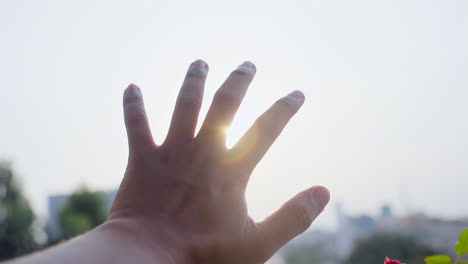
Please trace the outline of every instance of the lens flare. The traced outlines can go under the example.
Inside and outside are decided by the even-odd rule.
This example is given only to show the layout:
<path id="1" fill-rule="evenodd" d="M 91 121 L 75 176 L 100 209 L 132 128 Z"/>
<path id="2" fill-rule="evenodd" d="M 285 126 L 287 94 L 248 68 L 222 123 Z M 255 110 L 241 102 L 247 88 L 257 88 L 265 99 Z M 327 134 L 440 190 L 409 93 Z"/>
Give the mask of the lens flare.
<path id="1" fill-rule="evenodd" d="M 246 158 L 255 148 L 258 143 L 259 126 L 255 123 L 244 135 L 239 141 L 228 153 L 225 162 L 227 164 L 232 164 L 240 161 Z"/>

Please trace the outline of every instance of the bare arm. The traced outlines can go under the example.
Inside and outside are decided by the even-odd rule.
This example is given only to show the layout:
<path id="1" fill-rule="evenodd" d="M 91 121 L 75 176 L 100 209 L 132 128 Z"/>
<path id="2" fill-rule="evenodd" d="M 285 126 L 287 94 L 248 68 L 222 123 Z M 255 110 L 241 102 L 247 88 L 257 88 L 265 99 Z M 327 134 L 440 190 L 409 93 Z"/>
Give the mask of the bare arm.
<path id="1" fill-rule="evenodd" d="M 315 218 L 321 213 L 329 200 L 329 190 L 320 186 L 314 186 L 298 194 L 282 206 L 279 210 L 263 221 L 255 222 L 249 217 L 245 200 L 245 192 L 250 174 L 289 121 L 302 105 L 305 98 L 301 92 L 295 91 L 277 101 L 261 116 L 232 149 L 225 148 L 226 132 L 256 72 L 255 66 L 247 61 L 233 71 L 217 92 L 199 133 L 194 135 L 202 100 L 205 80 L 208 70 L 207 64 L 200 60 L 191 64 L 178 97 L 168 135 L 162 145 L 155 145 L 148 124 L 140 88 L 132 84 L 125 91 L 123 104 L 129 144 L 129 159 L 126 172 L 107 221 L 99 227 L 79 237 L 48 250 L 9 262 L 9 264 L 78 263 L 264 263 L 284 244 L 307 229 Z"/>

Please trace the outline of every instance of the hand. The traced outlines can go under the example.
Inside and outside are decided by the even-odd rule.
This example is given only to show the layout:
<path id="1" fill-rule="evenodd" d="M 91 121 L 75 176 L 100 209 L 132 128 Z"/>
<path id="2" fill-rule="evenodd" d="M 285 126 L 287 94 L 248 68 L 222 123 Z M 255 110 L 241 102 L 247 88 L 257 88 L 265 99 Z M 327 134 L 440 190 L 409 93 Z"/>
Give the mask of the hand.
<path id="1" fill-rule="evenodd" d="M 249 217 L 245 197 L 246 186 L 252 171 L 292 117 L 304 102 L 304 95 L 299 91 L 295 91 L 279 100 L 261 116 L 232 149 L 225 147 L 226 132 L 256 72 L 255 65 L 246 61 L 228 77 L 216 94 L 199 133 L 194 135 L 201 105 L 208 65 L 199 59 L 191 64 L 179 94 L 168 134 L 164 143 L 158 146 L 154 143 L 147 120 L 141 90 L 135 85 L 129 85 L 124 94 L 124 112 L 129 144 L 129 156 L 128 167 L 105 226 L 110 230 L 116 230 L 155 254 L 155 260 L 166 263 L 264 263 L 284 244 L 307 229 L 315 218 L 319 215 L 329 201 L 329 191 L 323 187 L 316 186 L 303 191 L 287 202 L 276 212 L 265 220 L 257 223 Z"/>

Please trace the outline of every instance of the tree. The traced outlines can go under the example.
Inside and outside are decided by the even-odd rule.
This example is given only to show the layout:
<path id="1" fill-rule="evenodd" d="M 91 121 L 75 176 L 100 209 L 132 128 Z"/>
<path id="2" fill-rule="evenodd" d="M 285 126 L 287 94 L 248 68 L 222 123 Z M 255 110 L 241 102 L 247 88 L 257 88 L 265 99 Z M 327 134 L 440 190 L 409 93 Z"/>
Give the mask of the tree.
<path id="1" fill-rule="evenodd" d="M 104 222 L 107 216 L 107 212 L 104 198 L 98 193 L 89 191 L 87 188 L 83 187 L 70 196 L 64 208 L 60 212 L 59 216 L 63 238 L 70 238 L 88 231 Z"/>
<path id="2" fill-rule="evenodd" d="M 393 259 L 397 259 L 404 263 L 419 264 L 424 264 L 424 258 L 435 253 L 433 249 L 425 245 L 419 243 L 412 238 L 399 235 L 387 234 L 375 234 L 358 242 L 347 262 L 348 263 L 372 264 L 379 263 L 387 256 Z"/>
<path id="3" fill-rule="evenodd" d="M 0 163 L 0 260 L 3 260 L 29 253 L 36 249 L 38 246 L 34 239 L 33 232 L 34 214 L 28 202 L 22 193 L 21 189 L 15 180 L 14 173 L 9 164 L 2 162 L 4 163 Z"/>
<path id="4" fill-rule="evenodd" d="M 315 246 L 309 247 L 311 246 L 297 246 L 293 247 L 286 248 L 284 255 L 285 263 L 290 264 L 302 264 L 319 263 L 323 263 L 323 249 L 319 247 Z"/>

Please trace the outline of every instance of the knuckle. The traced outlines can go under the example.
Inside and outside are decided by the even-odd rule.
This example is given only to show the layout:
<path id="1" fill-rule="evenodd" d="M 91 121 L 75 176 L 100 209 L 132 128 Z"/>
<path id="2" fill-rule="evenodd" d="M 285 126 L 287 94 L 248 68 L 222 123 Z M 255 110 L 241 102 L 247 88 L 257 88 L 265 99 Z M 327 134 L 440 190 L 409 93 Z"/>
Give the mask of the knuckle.
<path id="1" fill-rule="evenodd" d="M 204 79 L 206 76 L 206 74 L 200 70 L 194 70 L 192 69 L 187 72 L 186 77 L 188 79 L 193 79 L 197 80 Z"/>
<path id="2" fill-rule="evenodd" d="M 136 104 L 140 104 L 141 102 L 141 97 L 134 95 L 128 95 L 128 94 L 124 96 L 124 98 L 123 102 L 124 106 L 130 106 Z"/>
<path id="3" fill-rule="evenodd" d="M 124 105 L 131 104 L 137 102 L 142 102 L 142 95 L 140 90 L 137 86 L 133 85 L 131 85 L 125 89 L 123 97 L 123 103 Z"/>
<path id="4" fill-rule="evenodd" d="M 217 92 L 215 96 L 217 102 L 222 105 L 239 105 L 241 102 L 241 97 L 237 94 L 226 89 L 222 89 Z"/>
<path id="5" fill-rule="evenodd" d="M 199 98 L 188 96 L 182 96 L 184 97 L 180 97 L 178 101 L 178 106 L 183 110 L 189 111 L 193 111 L 199 109 L 201 106 L 201 101 Z"/>
<path id="6" fill-rule="evenodd" d="M 146 122 L 147 118 L 145 113 L 142 111 L 134 111 L 130 113 L 127 116 L 126 120 L 129 125 L 133 125 L 138 124 L 145 122 Z"/>
<path id="7" fill-rule="evenodd" d="M 276 101 L 275 105 L 284 111 L 285 111 L 291 114 L 294 114 L 299 108 L 297 103 L 291 101 L 287 96 Z"/>
<path id="8" fill-rule="evenodd" d="M 263 133 L 273 134 L 277 134 L 281 132 L 281 128 L 280 127 L 277 119 L 275 118 L 266 117 L 262 117 L 256 120 L 256 122 L 258 127 L 262 132 Z"/>
<path id="9" fill-rule="evenodd" d="M 305 204 L 298 201 L 296 201 L 289 203 L 289 205 L 292 213 L 292 217 L 294 217 L 294 220 L 297 225 L 298 228 L 301 232 L 307 230 L 310 226 L 314 218 L 309 209 Z"/>

